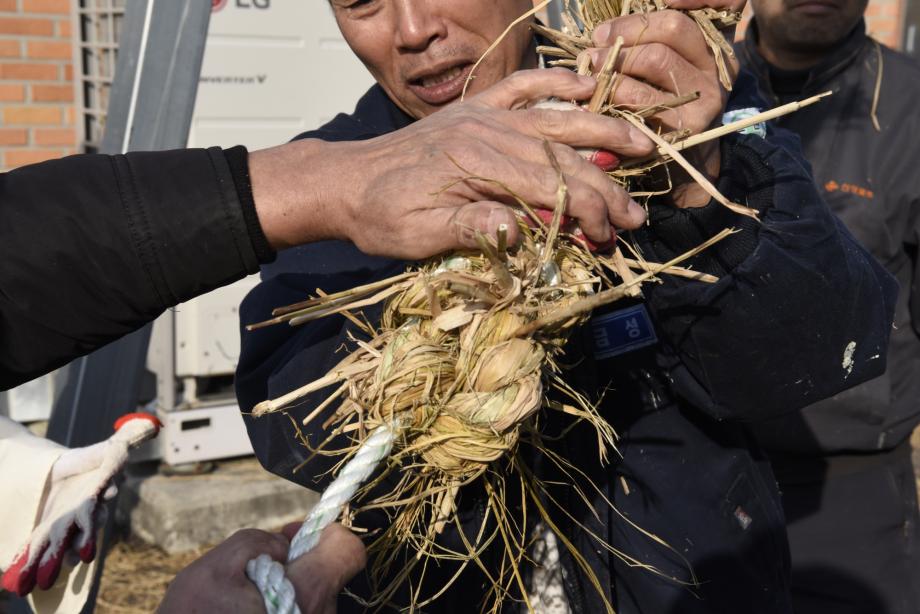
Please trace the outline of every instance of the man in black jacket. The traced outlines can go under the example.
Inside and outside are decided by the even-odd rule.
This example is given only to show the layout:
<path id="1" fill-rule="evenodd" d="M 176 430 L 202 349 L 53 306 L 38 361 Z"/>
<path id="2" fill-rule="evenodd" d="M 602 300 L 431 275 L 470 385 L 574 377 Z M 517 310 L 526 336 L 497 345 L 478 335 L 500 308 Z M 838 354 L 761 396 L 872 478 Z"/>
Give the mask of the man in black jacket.
<path id="1" fill-rule="evenodd" d="M 765 418 L 792 410 L 882 372 L 896 285 L 830 214 L 799 156 L 756 136 L 731 136 L 699 160 L 703 168 L 717 175 L 721 192 L 760 211 L 764 224 L 748 223 L 686 189 L 676 203 L 656 199 L 650 202 L 650 222 L 632 235 L 647 258 L 663 261 L 694 246 L 726 226 L 742 226 L 745 230 L 693 261 L 694 268 L 721 276 L 715 285 L 670 278 L 646 290 L 644 303 L 628 306 L 647 323 L 644 348 L 618 355 L 592 343 L 610 320 L 599 314 L 569 349 L 570 381 L 593 396 L 610 389 L 601 410 L 622 435 L 613 467 L 600 467 L 589 435 L 573 431 L 563 441 L 566 456 L 598 485 L 589 510 L 544 467 L 555 501 L 573 517 L 561 527 L 597 575 L 605 598 L 622 614 L 745 612 L 771 614 L 789 612 L 786 542 L 778 493 L 765 460 L 759 456 L 742 421 Z M 459 14 L 452 3 L 354 2 L 332 2 L 345 37 L 379 80 L 350 115 L 341 115 L 306 137 L 335 141 L 370 139 L 438 112 L 459 95 L 456 80 L 468 74 L 470 64 L 505 24 L 488 33 L 491 2 L 472 12 L 468 1 Z M 704 90 L 702 101 L 675 122 L 701 129 L 721 113 L 726 93 L 719 89 L 715 65 L 694 23 L 678 13 L 666 11 L 618 20 L 597 31 L 597 47 L 607 47 L 621 34 L 634 54 L 622 102 L 666 98 L 678 91 Z M 361 333 L 339 316 L 295 328 L 281 326 L 244 334 L 236 388 L 243 411 L 324 375 L 342 356 L 337 350 Z M 274 307 L 300 301 L 317 287 L 332 293 L 404 270 L 406 262 L 367 257 L 347 245 L 333 243 L 284 251 L 274 265 L 263 268 L 263 283 L 248 296 L 240 311 L 243 324 L 265 319 Z M 245 417 L 254 448 L 264 466 L 279 475 L 317 489 L 327 484 L 334 459 L 311 455 L 297 442 L 293 421 L 305 416 L 323 397 L 316 394 L 284 416 Z M 436 605 L 439 611 L 467 612 L 476 607 L 488 581 L 473 566 Z M 604 612 L 604 602 L 571 559 L 565 559 L 566 595 L 574 612 Z M 528 32 L 519 28 L 492 58 L 491 76 L 537 61 Z M 460 518 L 478 527 L 477 492 L 473 489 L 460 492 Z M 598 545 L 588 531 L 641 563 L 655 566 L 663 575 L 629 565 Z M 430 585 L 439 589 L 456 569 L 446 564 L 428 568 Z M 304 433 L 313 447 L 325 440 L 319 416 Z M 360 514 L 356 523 L 373 529 L 388 521 L 381 513 Z M 608 499 L 635 525 L 630 526 L 608 508 Z M 751 94 L 739 81 L 735 96 Z M 522 13 L 531 0 L 512 3 Z M 649 533 L 673 547 L 664 549 Z M 486 174 L 501 180 L 500 169 Z"/>
<path id="2" fill-rule="evenodd" d="M 779 0 L 753 0 L 755 18 L 739 52 L 743 65 L 756 74 L 764 97 L 775 105 L 833 89 L 834 95 L 820 104 L 778 120 L 779 125 L 798 134 L 824 199 L 859 241 L 899 280 L 902 291 L 896 307 L 886 374 L 784 418 L 755 426 L 754 431 L 770 457 L 782 491 L 790 538 L 794 605 L 802 612 L 913 614 L 920 611 L 920 517 L 910 456 L 910 434 L 920 421 L 920 274 L 917 249 L 920 242 L 920 145 L 916 139 L 920 126 L 920 65 L 866 36 L 863 15 L 865 0 L 802 3 Z"/>

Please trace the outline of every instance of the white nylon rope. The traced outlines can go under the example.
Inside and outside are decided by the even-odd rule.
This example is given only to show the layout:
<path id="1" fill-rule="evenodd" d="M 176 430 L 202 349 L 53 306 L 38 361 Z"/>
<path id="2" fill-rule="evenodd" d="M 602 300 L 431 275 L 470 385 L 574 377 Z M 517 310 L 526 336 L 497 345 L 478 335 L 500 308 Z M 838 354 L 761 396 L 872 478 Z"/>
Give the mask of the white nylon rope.
<path id="1" fill-rule="evenodd" d="M 354 457 L 344 467 L 339 475 L 322 495 L 320 500 L 311 511 L 291 543 L 288 556 L 289 563 L 313 549 L 316 545 L 324 528 L 335 521 L 360 487 L 371 475 L 377 467 L 391 452 L 401 422 L 397 420 L 377 427 L 360 447 Z M 247 563 L 246 572 L 251 581 L 256 584 L 262 594 L 268 614 L 301 614 L 296 604 L 294 587 L 284 574 L 284 565 L 263 554 Z"/>

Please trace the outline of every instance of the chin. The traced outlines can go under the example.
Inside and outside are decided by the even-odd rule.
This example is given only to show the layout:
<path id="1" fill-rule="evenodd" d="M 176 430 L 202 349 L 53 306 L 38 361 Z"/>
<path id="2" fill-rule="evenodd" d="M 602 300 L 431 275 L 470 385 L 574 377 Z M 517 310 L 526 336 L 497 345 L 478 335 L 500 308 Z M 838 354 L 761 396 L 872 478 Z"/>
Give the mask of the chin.
<path id="1" fill-rule="evenodd" d="M 794 23 L 784 24 L 785 38 L 788 46 L 802 52 L 819 52 L 835 46 L 851 32 L 853 25 L 838 23 L 833 19 L 798 20 Z"/>

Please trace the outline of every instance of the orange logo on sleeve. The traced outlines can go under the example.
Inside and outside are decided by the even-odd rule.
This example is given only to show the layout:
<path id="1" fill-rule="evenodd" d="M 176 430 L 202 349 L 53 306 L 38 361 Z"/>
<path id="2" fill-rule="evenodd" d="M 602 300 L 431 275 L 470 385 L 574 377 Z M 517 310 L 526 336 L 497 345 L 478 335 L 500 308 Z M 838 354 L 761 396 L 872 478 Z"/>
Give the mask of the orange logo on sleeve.
<path id="1" fill-rule="evenodd" d="M 840 184 L 834 180 L 830 180 L 824 184 L 825 190 L 830 193 L 837 192 L 849 193 L 866 199 L 874 199 L 874 193 L 872 190 L 850 183 L 844 183 Z"/>

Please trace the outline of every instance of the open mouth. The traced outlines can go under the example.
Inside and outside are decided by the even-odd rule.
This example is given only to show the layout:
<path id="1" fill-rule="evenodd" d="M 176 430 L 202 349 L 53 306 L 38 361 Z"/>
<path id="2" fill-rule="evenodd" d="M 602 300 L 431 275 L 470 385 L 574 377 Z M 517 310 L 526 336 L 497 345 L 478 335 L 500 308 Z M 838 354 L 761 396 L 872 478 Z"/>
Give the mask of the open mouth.
<path id="1" fill-rule="evenodd" d="M 409 88 L 423 101 L 431 105 L 442 105 L 456 99 L 461 93 L 474 64 L 467 62 L 463 62 L 440 70 L 428 72 L 408 81 Z"/>

